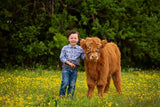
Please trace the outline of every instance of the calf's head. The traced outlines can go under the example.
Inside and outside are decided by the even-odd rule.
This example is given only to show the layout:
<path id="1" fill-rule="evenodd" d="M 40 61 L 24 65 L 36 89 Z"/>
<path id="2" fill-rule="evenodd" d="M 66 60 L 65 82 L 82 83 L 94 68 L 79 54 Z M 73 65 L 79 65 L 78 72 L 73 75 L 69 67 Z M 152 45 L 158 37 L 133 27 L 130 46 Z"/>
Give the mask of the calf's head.
<path id="1" fill-rule="evenodd" d="M 106 40 L 102 40 L 102 42 L 99 38 L 95 37 L 90 37 L 92 38 L 88 37 L 85 41 L 85 39 L 82 39 L 80 42 L 80 44 L 84 51 L 86 56 L 86 60 L 87 59 L 91 61 L 98 61 L 99 58 L 101 53 L 101 49 L 103 48 L 106 43 L 107 45 L 107 41 Z"/>

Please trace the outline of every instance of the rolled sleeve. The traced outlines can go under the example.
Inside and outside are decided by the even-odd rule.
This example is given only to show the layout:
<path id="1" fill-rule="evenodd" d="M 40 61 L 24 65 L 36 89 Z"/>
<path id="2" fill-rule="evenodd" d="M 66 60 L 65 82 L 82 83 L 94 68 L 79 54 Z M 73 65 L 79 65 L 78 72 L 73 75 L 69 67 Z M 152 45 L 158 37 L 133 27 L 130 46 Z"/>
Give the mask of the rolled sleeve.
<path id="1" fill-rule="evenodd" d="M 65 63 L 67 60 L 65 56 L 65 51 L 63 47 L 60 55 L 60 59 L 62 63 Z"/>
<path id="2" fill-rule="evenodd" d="M 83 59 L 85 59 L 85 54 L 82 48 L 81 59 L 85 60 Z"/>

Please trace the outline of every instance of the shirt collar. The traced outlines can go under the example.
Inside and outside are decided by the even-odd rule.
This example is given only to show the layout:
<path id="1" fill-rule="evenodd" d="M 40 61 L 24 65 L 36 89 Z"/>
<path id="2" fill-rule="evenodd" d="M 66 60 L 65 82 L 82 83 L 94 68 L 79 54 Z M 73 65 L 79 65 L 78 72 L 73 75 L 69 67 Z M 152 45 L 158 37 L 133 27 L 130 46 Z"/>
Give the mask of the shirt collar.
<path id="1" fill-rule="evenodd" d="M 71 48 L 77 48 L 78 45 L 77 45 L 73 47 L 69 44 L 68 46 Z"/>

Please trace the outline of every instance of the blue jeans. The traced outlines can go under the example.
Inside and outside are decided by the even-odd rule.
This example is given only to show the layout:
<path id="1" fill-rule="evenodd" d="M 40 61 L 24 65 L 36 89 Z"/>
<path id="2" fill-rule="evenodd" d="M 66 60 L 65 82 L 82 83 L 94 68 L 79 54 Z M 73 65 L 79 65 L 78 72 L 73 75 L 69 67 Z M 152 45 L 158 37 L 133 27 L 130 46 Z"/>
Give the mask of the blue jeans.
<path id="1" fill-rule="evenodd" d="M 59 96 L 65 96 L 67 86 L 68 86 L 68 90 L 67 95 L 72 95 L 72 97 L 73 97 L 75 89 L 76 79 L 77 81 L 77 76 L 78 68 L 77 68 L 73 70 L 68 67 L 63 65 L 62 68 L 62 79 L 60 91 Z"/>

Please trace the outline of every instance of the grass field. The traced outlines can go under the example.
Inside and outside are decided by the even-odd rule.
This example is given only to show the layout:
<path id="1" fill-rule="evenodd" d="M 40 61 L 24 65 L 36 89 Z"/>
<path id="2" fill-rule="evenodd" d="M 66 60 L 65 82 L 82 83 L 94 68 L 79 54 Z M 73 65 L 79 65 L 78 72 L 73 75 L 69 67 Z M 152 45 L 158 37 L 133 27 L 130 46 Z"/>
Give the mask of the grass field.
<path id="1" fill-rule="evenodd" d="M 160 104 L 160 71 L 145 71 L 133 69 L 122 69 L 122 88 L 123 94 L 121 95 L 117 94 L 113 82 L 111 83 L 110 92 L 105 94 L 104 93 L 104 98 L 99 98 L 97 95 L 97 91 L 96 87 L 93 94 L 93 98 L 91 100 L 87 99 L 86 95 L 87 93 L 87 88 L 85 72 L 80 72 L 79 71 L 77 80 L 75 93 L 74 98 L 73 100 L 67 97 L 63 99 L 62 99 L 58 97 L 61 81 L 61 71 L 47 70 L 38 69 L 30 70 L 26 69 L 20 70 L 10 70 L 0 69 L 0 106 L 3 107 L 24 107 L 22 106 L 29 107 L 34 107 L 32 106 L 38 107 L 36 106 L 44 107 L 48 106 L 49 107 L 158 107 Z"/>

